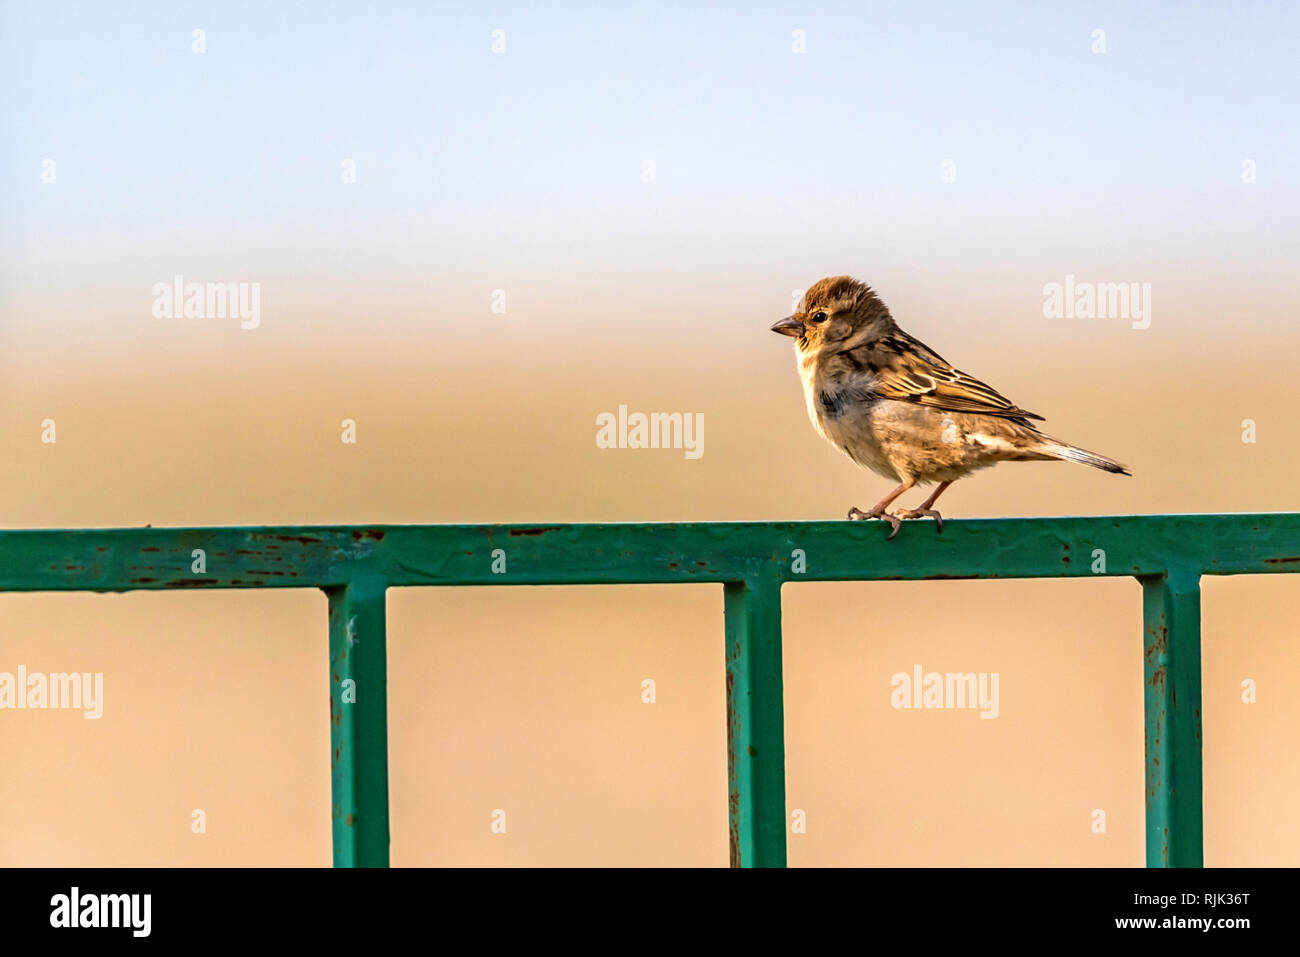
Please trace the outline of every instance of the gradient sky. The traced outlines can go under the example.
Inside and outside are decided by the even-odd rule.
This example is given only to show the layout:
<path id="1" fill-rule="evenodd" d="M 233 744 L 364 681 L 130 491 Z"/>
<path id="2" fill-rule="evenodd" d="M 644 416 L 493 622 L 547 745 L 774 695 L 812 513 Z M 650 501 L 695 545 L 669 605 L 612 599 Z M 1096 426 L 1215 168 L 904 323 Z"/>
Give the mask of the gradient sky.
<path id="1" fill-rule="evenodd" d="M 1072 269 L 1103 279 L 1189 280 L 1206 268 L 1231 268 L 1247 283 L 1281 281 L 1300 252 L 1296 51 L 1300 11 L 1293 3 L 1005 4 L 992 12 L 967 4 L 605 4 L 525 5 L 176 3 L 4 3 L 0 35 L 1 294 L 12 309 L 68 306 L 93 288 L 111 309 L 117 283 L 134 290 L 180 271 L 194 278 L 261 280 L 281 300 L 344 283 L 375 301 L 396 290 L 433 295 L 442 281 L 538 284 L 550 277 L 636 281 L 652 270 L 694 285 L 722 268 L 771 284 L 781 300 L 833 264 L 904 269 L 920 257 L 958 280 L 1023 271 L 1028 308 L 1042 285 Z M 57 161 L 57 186 L 39 183 L 44 158 Z M 1257 161 L 1258 184 L 1242 186 L 1242 159 Z M 191 29 L 206 29 L 207 53 L 191 53 Z M 358 182 L 340 184 L 342 160 L 356 160 Z M 791 53 L 792 30 L 806 30 L 807 54 Z M 1093 29 L 1106 29 L 1106 54 L 1090 52 Z M 492 30 L 505 30 L 506 53 L 491 54 Z M 956 183 L 941 183 L 940 163 L 956 162 Z M 655 161 L 657 182 L 641 182 L 642 160 Z"/>

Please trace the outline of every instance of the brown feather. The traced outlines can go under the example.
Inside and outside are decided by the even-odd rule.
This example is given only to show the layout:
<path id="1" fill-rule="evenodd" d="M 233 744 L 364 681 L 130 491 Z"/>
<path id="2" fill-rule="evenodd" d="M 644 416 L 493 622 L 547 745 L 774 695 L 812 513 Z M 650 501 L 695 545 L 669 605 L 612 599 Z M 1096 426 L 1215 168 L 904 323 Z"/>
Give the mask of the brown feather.
<path id="1" fill-rule="evenodd" d="M 927 346 L 901 329 L 890 334 L 854 345 L 850 342 L 842 354 L 856 367 L 866 366 L 874 372 L 872 390 L 883 397 L 912 402 L 950 411 L 979 413 L 1007 418 L 1043 420 L 1042 416 L 1020 408 L 985 383 L 953 367 Z"/>

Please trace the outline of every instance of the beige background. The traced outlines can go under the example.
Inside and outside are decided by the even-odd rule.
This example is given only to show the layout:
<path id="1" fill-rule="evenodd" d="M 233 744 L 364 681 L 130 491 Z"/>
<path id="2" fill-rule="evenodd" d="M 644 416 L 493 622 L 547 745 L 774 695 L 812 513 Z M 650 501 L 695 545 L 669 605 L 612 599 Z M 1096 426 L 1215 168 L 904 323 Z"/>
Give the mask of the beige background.
<path id="1" fill-rule="evenodd" d="M 201 322 L 160 326 L 146 314 L 105 317 L 128 335 L 91 347 L 58 322 L 11 327 L 3 389 L 2 498 L 10 527 L 351 522 L 837 519 L 850 504 L 869 505 L 886 487 L 821 442 L 805 419 L 789 343 L 766 331 L 784 297 L 725 280 L 687 312 L 636 303 L 605 325 L 567 314 L 563 289 L 501 317 L 481 308 L 448 330 L 402 333 L 377 324 L 318 321 L 309 310 L 268 313 L 256 332 Z M 1140 588 L 1130 580 L 1079 581 L 809 584 L 785 588 L 788 802 L 808 812 L 808 833 L 789 839 L 792 864 L 1140 864 L 1143 856 Z M 726 856 L 721 589 L 705 586 L 401 590 L 389 593 L 392 832 L 394 864 L 725 864 Z M 0 596 L 4 669 L 104 671 L 105 717 L 30 711 L 0 713 L 0 862 L 8 864 L 328 864 L 329 856 L 325 603 L 319 592 Z M 1280 510 L 1295 506 L 1292 451 L 1299 440 L 1284 360 L 1295 341 L 1265 325 L 1238 351 L 1215 349 L 1227 325 L 1169 301 L 1147 331 L 1117 323 L 1048 321 L 991 292 L 946 296 L 905 275 L 879 284 L 905 325 L 947 356 L 1048 418 L 1053 431 L 1129 463 L 1133 479 L 1062 464 L 1009 464 L 957 485 L 944 500 L 948 516 Z M 1206 850 L 1209 864 L 1298 864 L 1300 831 L 1286 801 L 1299 779 L 1295 578 L 1207 579 L 1204 622 Z M 1001 716 L 892 710 L 888 676 L 919 663 L 927 669 L 1000 672 Z M 705 412 L 705 457 L 694 462 L 675 452 L 596 449 L 595 414 L 624 402 L 635 409 Z M 358 445 L 338 441 L 341 418 L 359 421 Z M 57 445 L 38 441 L 43 417 L 58 421 Z M 1239 703 L 1242 679 L 1259 682 L 1259 703 Z M 396 301 L 375 313 L 415 315 L 424 306 Z M 507 810 L 508 834 L 489 833 L 492 809 Z M 658 704 L 639 703 L 644 677 L 658 682 Z M 207 811 L 208 833 L 190 833 L 192 809 Z M 1106 810 L 1108 833 L 1089 832 L 1092 809 Z M 1259 442 L 1241 442 L 1241 420 L 1257 420 Z"/>

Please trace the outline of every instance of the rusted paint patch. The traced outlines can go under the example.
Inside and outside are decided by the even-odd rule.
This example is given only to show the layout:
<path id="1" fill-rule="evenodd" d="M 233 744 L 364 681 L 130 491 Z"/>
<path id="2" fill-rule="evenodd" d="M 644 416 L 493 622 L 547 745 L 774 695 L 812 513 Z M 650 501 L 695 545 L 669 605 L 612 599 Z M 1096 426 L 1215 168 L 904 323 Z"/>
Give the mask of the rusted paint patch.
<path id="1" fill-rule="evenodd" d="M 512 536 L 539 536 L 551 531 L 556 531 L 560 530 L 560 526 L 550 526 L 552 527 L 530 528 L 521 529 L 517 528 L 512 528 L 509 533 Z"/>
<path id="2" fill-rule="evenodd" d="M 725 698 L 727 729 L 727 741 L 729 848 L 729 862 L 732 869 L 741 867 L 739 828 L 740 797 L 737 783 L 736 760 L 735 748 L 739 727 L 736 717 L 734 696 L 735 690 L 735 674 L 729 666 L 725 672 Z M 728 662 L 732 659 L 728 647 Z M 739 655 L 739 643 L 735 652 Z"/>
<path id="3" fill-rule="evenodd" d="M 276 540 L 288 542 L 299 542 L 303 544 L 315 544 L 323 542 L 320 538 L 308 536 L 285 536 L 276 536 Z"/>
<path id="4" fill-rule="evenodd" d="M 1283 564 L 1300 562 L 1300 557 L 1285 557 L 1279 558 L 1265 559 L 1265 563 L 1272 564 Z"/>
<path id="5" fill-rule="evenodd" d="M 172 580 L 165 583 L 166 587 L 177 588 L 188 588 L 210 586 L 218 585 L 218 581 L 214 579 L 198 578 L 189 578 L 183 579 Z"/>
<path id="6" fill-rule="evenodd" d="M 732 868 L 740 868 L 742 864 L 740 849 L 739 822 L 739 791 L 732 790 L 729 794 L 729 863 Z"/>
<path id="7" fill-rule="evenodd" d="M 1168 635 L 1167 628 L 1163 623 L 1157 633 L 1154 627 L 1147 629 L 1155 636 L 1155 640 L 1146 646 L 1144 650 L 1145 658 L 1148 664 L 1153 663 L 1157 657 L 1162 657 L 1166 654 L 1168 645 Z"/>
<path id="8" fill-rule="evenodd" d="M 382 540 L 385 536 L 385 531 L 376 529 L 371 529 L 359 530 L 361 529 L 352 531 L 352 536 L 355 540 L 359 541 L 363 539 L 372 539 L 377 541 Z"/>

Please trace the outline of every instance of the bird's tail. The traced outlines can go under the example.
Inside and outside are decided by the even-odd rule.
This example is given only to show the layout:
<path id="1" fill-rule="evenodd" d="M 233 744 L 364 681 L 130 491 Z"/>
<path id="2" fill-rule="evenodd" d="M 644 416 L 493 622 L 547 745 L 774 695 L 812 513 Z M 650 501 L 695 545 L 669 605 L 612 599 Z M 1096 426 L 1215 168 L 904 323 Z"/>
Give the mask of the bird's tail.
<path id="1" fill-rule="evenodd" d="M 1085 464 L 1108 472 L 1128 475 L 1132 474 L 1125 466 L 1109 458 L 1065 443 L 1053 438 L 1047 438 L 1038 448 L 1046 457 Z"/>

